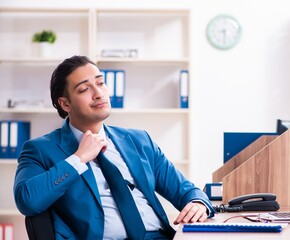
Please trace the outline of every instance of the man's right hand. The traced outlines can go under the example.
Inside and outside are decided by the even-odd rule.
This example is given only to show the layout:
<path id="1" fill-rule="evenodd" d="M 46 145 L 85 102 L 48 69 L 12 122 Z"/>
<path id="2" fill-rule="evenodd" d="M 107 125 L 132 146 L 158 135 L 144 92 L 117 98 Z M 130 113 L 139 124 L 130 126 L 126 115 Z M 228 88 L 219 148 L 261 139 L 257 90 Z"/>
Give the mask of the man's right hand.
<path id="1" fill-rule="evenodd" d="M 101 150 L 104 152 L 105 151 L 107 147 L 107 143 L 105 139 L 97 134 L 94 134 L 89 130 L 84 133 L 79 145 L 78 149 L 75 153 L 75 155 L 79 157 L 81 162 L 86 163 L 95 159 Z"/>

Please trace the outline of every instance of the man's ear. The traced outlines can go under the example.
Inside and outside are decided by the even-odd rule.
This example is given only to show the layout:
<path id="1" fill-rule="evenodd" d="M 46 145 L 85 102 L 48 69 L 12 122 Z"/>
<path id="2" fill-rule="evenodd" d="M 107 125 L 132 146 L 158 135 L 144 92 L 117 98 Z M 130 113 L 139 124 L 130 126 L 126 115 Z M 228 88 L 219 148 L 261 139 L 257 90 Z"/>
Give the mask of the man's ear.
<path id="1" fill-rule="evenodd" d="M 70 110 L 70 105 L 68 99 L 65 97 L 59 97 L 58 100 L 58 102 L 61 107 L 65 112 L 69 112 Z"/>

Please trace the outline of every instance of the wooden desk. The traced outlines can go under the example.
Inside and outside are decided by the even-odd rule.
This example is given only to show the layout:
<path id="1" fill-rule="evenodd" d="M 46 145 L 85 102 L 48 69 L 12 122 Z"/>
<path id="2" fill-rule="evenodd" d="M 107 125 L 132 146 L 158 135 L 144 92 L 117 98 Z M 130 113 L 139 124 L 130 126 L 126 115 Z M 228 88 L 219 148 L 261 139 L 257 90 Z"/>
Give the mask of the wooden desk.
<path id="1" fill-rule="evenodd" d="M 282 230 L 282 232 L 278 233 L 235 233 L 237 232 L 233 233 L 223 232 L 225 233 L 215 232 L 212 233 L 208 232 L 199 232 L 187 233 L 189 232 L 183 233 L 182 230 L 182 225 L 180 225 L 178 229 L 174 238 L 174 240 L 190 240 L 194 239 L 199 240 L 235 240 L 255 239 L 256 240 L 260 239 L 265 240 L 282 240 L 290 239 L 290 223 L 287 227 Z M 214 218 L 207 220 L 210 222 L 222 222 L 226 219 L 232 216 L 240 215 L 240 213 L 217 213 Z M 230 223 L 244 222 L 249 222 L 248 220 L 241 218 L 235 218 L 228 221 Z M 246 213 L 248 212 L 244 212 L 242 213 Z"/>

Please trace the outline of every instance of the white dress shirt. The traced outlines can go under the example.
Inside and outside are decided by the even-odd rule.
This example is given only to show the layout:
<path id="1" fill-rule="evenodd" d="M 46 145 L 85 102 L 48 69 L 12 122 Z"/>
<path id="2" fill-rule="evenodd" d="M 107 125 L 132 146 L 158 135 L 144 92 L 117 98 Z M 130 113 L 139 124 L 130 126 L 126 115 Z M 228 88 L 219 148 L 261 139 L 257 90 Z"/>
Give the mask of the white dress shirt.
<path id="1" fill-rule="evenodd" d="M 122 174 L 124 179 L 128 181 L 135 186 L 131 192 L 136 203 L 137 207 L 139 211 L 145 227 L 147 231 L 156 231 L 161 228 L 162 228 L 162 224 L 154 212 L 152 208 L 143 194 L 138 188 L 127 166 L 111 140 L 106 134 L 103 127 L 98 134 L 105 138 L 108 144 L 105 154 L 108 159 L 114 163 Z M 97 184 L 105 216 L 105 220 L 104 235 L 103 239 L 115 239 L 123 239 L 127 238 L 127 234 L 118 209 L 114 200 L 112 196 L 108 185 L 103 175 L 98 163 L 95 161 L 91 161 L 90 164 L 92 168 Z M 80 162 L 80 159 L 76 155 L 72 155 L 65 160 L 69 163 L 81 174 L 88 169 L 87 165 Z M 69 124 L 74 134 L 78 141 L 80 141 L 82 137 L 83 133 Z"/>

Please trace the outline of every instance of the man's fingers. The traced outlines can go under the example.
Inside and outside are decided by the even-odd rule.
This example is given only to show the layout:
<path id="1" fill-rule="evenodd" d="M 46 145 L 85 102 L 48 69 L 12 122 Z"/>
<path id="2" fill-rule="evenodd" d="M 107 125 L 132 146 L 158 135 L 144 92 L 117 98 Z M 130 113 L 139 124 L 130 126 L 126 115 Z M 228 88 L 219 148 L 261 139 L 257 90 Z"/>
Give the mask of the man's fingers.
<path id="1" fill-rule="evenodd" d="M 174 224 L 184 223 L 195 222 L 202 222 L 206 220 L 207 218 L 206 208 L 203 204 L 199 203 L 191 203 L 187 204 L 177 217 L 175 221 L 174 220 Z"/>
<path id="2" fill-rule="evenodd" d="M 190 209 L 191 208 L 190 204 L 187 204 L 182 210 L 179 214 L 174 222 L 174 224 L 178 224 L 182 222 L 184 218 L 187 214 L 187 213 Z"/>

